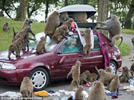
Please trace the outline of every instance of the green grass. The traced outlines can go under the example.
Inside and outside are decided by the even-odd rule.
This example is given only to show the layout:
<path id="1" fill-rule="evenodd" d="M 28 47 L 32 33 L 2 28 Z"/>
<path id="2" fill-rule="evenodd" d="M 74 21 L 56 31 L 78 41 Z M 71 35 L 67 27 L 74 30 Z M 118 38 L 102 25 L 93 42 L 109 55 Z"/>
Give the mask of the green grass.
<path id="1" fill-rule="evenodd" d="M 19 31 L 21 28 L 23 24 L 23 22 L 19 21 L 15 21 L 11 19 L 0 17 L 0 51 L 7 50 L 9 46 L 11 43 L 13 35 L 13 31 L 12 29 L 14 26 L 15 31 Z M 32 23 L 32 31 L 36 34 L 40 32 L 43 32 L 44 30 L 44 25 L 45 27 L 44 23 Z M 5 22 L 8 22 L 10 27 L 10 28 L 9 32 L 4 32 L 2 31 L 2 27 Z"/>
<path id="2" fill-rule="evenodd" d="M 134 30 L 130 29 L 123 29 L 122 28 L 121 33 L 126 34 L 134 34 Z"/>
<path id="3" fill-rule="evenodd" d="M 119 48 L 120 52 L 121 52 L 121 56 L 125 56 L 129 54 L 131 50 L 130 51 L 130 46 L 128 44 L 124 43 L 122 43 Z M 118 40 L 116 43 L 117 47 L 118 46 L 120 42 Z"/>

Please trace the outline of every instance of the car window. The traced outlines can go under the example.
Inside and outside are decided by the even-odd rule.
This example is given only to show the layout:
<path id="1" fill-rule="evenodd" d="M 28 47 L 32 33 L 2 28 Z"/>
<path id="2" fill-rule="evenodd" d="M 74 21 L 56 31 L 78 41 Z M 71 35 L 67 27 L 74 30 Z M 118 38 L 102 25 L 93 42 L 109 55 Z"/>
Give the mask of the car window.
<path id="1" fill-rule="evenodd" d="M 40 33 L 35 36 L 36 38 L 36 40 L 34 41 L 30 40 L 29 43 L 29 48 L 33 49 L 31 50 L 36 50 L 36 47 L 38 43 L 39 42 L 41 37 L 45 37 L 45 34 L 44 33 Z M 49 52 L 53 51 L 57 44 L 58 43 L 54 43 L 53 41 L 53 43 L 49 45 L 50 41 L 51 43 L 51 38 L 50 40 L 49 36 L 47 36 L 45 47 L 45 51 L 48 52 Z"/>
<path id="2" fill-rule="evenodd" d="M 80 52 L 84 49 L 82 49 L 82 45 L 80 41 L 80 40 L 76 34 L 75 36 L 71 37 L 67 37 L 66 41 L 65 39 L 62 45 L 60 47 L 58 51 L 58 52 L 63 54 L 72 53 Z"/>
<path id="3" fill-rule="evenodd" d="M 99 39 L 97 35 L 94 35 L 94 46 L 93 50 L 100 50 Z"/>

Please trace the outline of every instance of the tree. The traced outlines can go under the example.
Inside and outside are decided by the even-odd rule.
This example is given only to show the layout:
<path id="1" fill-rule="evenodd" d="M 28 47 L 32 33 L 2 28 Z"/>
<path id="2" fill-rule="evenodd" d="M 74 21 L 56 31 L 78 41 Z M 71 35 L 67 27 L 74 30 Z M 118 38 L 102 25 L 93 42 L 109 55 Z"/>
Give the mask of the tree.
<path id="1" fill-rule="evenodd" d="M 17 11 L 16 20 L 24 21 L 22 20 L 26 19 L 26 16 L 28 5 L 29 0 L 20 0 L 20 5 Z"/>
<path id="2" fill-rule="evenodd" d="M 125 24 L 125 28 L 130 29 L 131 29 L 132 21 L 131 20 L 134 14 L 134 0 L 132 0 L 130 6 L 126 19 Z"/>
<path id="3" fill-rule="evenodd" d="M 98 19 L 96 20 L 101 21 L 105 21 L 108 15 L 108 10 L 109 0 L 98 0 Z"/>
<path id="4" fill-rule="evenodd" d="M 68 6 L 68 0 L 65 0 L 65 6 Z"/>
<path id="5" fill-rule="evenodd" d="M 30 18 L 34 12 L 38 10 L 40 7 L 41 9 L 41 4 L 44 3 L 44 0 L 30 0 L 30 2 L 28 4 L 27 12 L 28 18 Z"/>
<path id="6" fill-rule="evenodd" d="M 16 6 L 15 8 L 14 3 L 18 1 L 19 0 L 0 0 L 0 8 L 2 13 L 6 12 L 5 13 L 9 18 L 13 18 L 12 17 L 10 12 L 16 10 Z"/>

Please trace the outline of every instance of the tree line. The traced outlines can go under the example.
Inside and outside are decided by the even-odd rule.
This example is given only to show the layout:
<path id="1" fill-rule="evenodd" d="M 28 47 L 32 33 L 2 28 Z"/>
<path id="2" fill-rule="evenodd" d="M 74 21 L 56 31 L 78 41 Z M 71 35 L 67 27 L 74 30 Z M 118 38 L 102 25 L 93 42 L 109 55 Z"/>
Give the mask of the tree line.
<path id="1" fill-rule="evenodd" d="M 24 20 L 26 18 L 26 14 L 29 19 L 32 15 L 34 13 L 39 9 L 42 8 L 41 4 L 45 5 L 45 18 L 49 17 L 48 16 L 50 5 L 54 5 L 56 9 L 57 8 L 62 8 L 62 7 L 74 4 L 88 4 L 92 6 L 96 9 L 98 13 L 97 17 L 95 16 L 93 16 L 91 17 L 93 21 L 96 20 L 102 21 L 106 20 L 107 17 L 113 14 L 113 15 L 117 15 L 119 17 L 121 24 L 123 28 L 132 29 L 134 29 L 134 17 L 133 19 L 134 13 L 134 0 L 0 0 L 0 16 L 3 16 L 3 12 L 4 13 L 10 18 L 12 18 L 11 13 L 11 11 L 15 11 L 16 12 L 16 16 L 15 20 Z M 17 5 L 19 6 L 16 6 Z"/>

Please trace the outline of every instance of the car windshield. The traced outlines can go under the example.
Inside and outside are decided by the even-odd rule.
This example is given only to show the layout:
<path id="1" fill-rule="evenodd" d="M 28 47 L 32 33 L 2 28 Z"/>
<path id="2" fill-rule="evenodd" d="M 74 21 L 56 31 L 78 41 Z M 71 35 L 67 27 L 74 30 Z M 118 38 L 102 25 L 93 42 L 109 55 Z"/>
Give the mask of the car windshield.
<path id="1" fill-rule="evenodd" d="M 29 41 L 29 48 L 33 50 L 36 50 L 36 47 L 39 41 L 39 42 L 41 37 L 45 37 L 45 33 L 43 32 L 36 34 L 36 36 L 35 36 L 36 40 L 35 41 L 31 40 Z M 47 35 L 46 44 L 45 44 L 45 50 L 46 52 L 50 52 L 53 51 L 57 44 L 56 43 L 49 44 L 51 42 L 51 39 Z M 48 44 L 49 44 L 49 45 Z"/>

